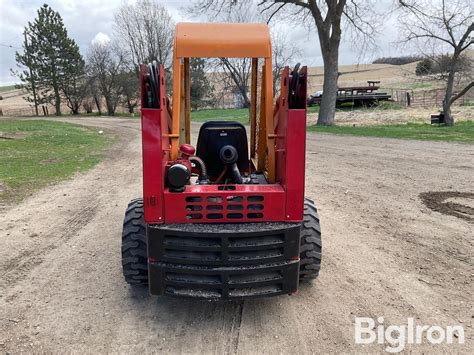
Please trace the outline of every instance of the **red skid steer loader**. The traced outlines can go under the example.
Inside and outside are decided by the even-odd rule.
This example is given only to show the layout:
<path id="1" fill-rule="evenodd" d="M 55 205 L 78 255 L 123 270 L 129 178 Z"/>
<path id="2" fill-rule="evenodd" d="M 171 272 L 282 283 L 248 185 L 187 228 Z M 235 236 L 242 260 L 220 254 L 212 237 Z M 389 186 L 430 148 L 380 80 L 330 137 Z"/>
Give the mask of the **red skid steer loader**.
<path id="1" fill-rule="evenodd" d="M 141 66 L 142 147 L 143 151 L 143 197 L 130 201 L 125 215 L 122 240 L 122 262 L 125 281 L 132 285 L 147 285 L 151 294 L 212 299 L 239 299 L 296 293 L 299 282 L 317 278 L 320 269 L 321 255 L 321 236 L 318 214 L 314 202 L 304 197 L 305 173 L 306 105 L 307 69 L 298 65 L 291 71 L 286 66 L 282 72 L 280 95 L 273 106 L 272 53 L 268 26 L 263 24 L 180 23 L 176 27 L 174 47 L 172 105 L 166 94 L 165 73 L 161 64 L 155 62 Z M 233 121 L 208 121 L 200 127 L 196 148 L 190 144 L 190 61 L 192 57 L 211 58 L 251 58 L 252 64 L 249 127 Z"/>

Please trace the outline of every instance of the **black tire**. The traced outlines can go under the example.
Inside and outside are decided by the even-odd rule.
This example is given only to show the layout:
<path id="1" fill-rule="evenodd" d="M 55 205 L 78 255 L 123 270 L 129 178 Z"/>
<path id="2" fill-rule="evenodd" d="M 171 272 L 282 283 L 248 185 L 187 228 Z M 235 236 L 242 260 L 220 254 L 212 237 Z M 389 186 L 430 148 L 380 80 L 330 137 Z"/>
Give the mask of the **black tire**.
<path id="1" fill-rule="evenodd" d="M 134 199 L 129 203 L 126 211 L 123 225 L 122 242 L 122 267 L 125 280 L 128 284 L 135 285 L 148 285 L 148 279 L 147 247 L 146 230 L 146 225 L 144 221 L 143 199 Z"/>
<path id="2" fill-rule="evenodd" d="M 321 233 L 319 218 L 316 207 L 313 201 L 305 197 L 304 206 L 304 213 L 300 236 L 300 281 L 303 281 L 315 279 L 318 275 L 320 270 L 322 250 Z"/>

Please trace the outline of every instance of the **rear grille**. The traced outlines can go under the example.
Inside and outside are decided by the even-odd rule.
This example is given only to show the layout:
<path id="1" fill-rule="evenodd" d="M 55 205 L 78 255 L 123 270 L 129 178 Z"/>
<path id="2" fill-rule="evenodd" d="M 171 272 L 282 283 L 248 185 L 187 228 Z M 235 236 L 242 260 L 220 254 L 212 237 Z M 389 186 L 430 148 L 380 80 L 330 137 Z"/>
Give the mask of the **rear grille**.
<path id="1" fill-rule="evenodd" d="M 219 220 L 230 219 L 234 220 L 253 219 L 257 220 L 265 218 L 264 209 L 264 196 L 260 195 L 254 195 L 246 196 L 238 195 L 226 196 L 216 195 L 214 196 L 208 196 L 204 199 L 199 196 L 190 196 L 186 197 L 186 208 L 183 212 L 187 220 L 197 220 L 201 221 L 206 220 Z"/>
<path id="2" fill-rule="evenodd" d="M 155 229 L 150 228 L 152 237 L 148 237 L 151 252 L 149 256 L 156 260 L 173 263 L 204 265 L 240 265 L 270 262 L 276 262 L 290 259 L 298 254 L 297 238 L 285 229 L 272 229 L 257 233 L 248 233 L 242 232 L 248 225 L 232 224 L 233 228 L 227 225 L 190 225 L 189 229 L 202 229 L 203 233 L 188 232 L 181 229 L 177 230 L 167 226 Z M 209 228 L 218 231 L 220 226 L 225 226 L 221 229 L 232 228 L 236 232 L 224 233 L 209 233 Z M 295 227 L 299 231 L 299 224 Z"/>
<path id="3" fill-rule="evenodd" d="M 190 266 L 183 266 L 178 269 L 173 265 L 162 263 L 150 264 L 150 275 L 151 287 L 156 277 L 161 278 L 158 289 L 158 294 L 187 297 L 216 299 L 223 298 L 243 298 L 275 295 L 294 292 L 297 285 L 299 263 L 295 261 L 282 263 L 256 266 L 245 268 L 223 269 L 217 268 L 194 268 Z"/>
<path id="4" fill-rule="evenodd" d="M 148 244 L 150 293 L 202 298 L 239 298 L 275 295 L 293 292 L 297 287 L 299 263 L 299 240 L 300 224 L 281 223 L 225 224 L 186 224 L 171 225 L 149 225 L 147 230 Z"/>

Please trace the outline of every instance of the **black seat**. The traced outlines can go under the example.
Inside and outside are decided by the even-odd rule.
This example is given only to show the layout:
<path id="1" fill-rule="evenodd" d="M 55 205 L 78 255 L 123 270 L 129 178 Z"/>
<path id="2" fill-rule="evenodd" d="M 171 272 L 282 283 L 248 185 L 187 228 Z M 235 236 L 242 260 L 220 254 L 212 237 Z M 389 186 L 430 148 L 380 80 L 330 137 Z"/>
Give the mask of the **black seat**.
<path id="1" fill-rule="evenodd" d="M 208 121 L 201 126 L 198 138 L 196 155 L 204 161 L 207 167 L 208 174 L 211 180 L 215 180 L 226 166 L 221 160 L 219 156 L 220 151 L 225 145 L 230 145 L 236 148 L 238 155 L 237 165 L 241 173 L 248 171 L 249 162 L 247 138 L 245 127 L 241 123 L 233 121 Z"/>

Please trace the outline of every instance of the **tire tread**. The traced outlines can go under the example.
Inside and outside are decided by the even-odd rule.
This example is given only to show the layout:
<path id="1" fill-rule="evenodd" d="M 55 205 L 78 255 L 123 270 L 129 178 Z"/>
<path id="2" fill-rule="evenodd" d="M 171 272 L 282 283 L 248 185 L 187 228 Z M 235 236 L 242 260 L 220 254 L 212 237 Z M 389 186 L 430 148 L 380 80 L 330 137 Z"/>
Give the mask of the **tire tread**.
<path id="1" fill-rule="evenodd" d="M 304 206 L 304 213 L 300 237 L 300 281 L 303 281 L 315 279 L 319 274 L 321 262 L 322 250 L 321 232 L 319 218 L 315 204 L 311 199 L 305 197 Z"/>
<path id="2" fill-rule="evenodd" d="M 131 201 L 128 205 L 125 215 L 123 226 L 121 251 L 122 253 L 122 269 L 125 280 L 128 284 L 135 285 L 144 285 L 148 284 L 148 270 L 147 253 L 146 226 L 144 219 L 143 200 L 139 198 Z"/>

